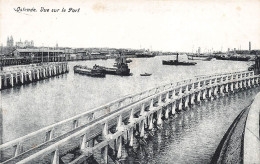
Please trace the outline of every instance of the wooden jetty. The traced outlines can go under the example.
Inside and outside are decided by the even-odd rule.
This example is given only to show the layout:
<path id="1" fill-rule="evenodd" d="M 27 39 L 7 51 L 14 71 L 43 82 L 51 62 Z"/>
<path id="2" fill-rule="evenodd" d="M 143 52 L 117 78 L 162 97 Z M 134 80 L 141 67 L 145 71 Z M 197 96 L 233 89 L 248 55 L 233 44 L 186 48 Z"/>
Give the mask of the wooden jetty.
<path id="1" fill-rule="evenodd" d="M 26 83 L 31 83 L 31 82 L 40 80 L 54 76 L 66 73 L 70 70 L 69 69 L 67 62 L 56 62 L 58 63 L 52 62 L 54 63 L 35 64 L 27 65 L 22 65 L 11 67 L 9 68 L 5 67 L 5 70 L 1 71 L 0 74 L 0 90 L 12 87 L 16 85 L 22 85 Z"/>

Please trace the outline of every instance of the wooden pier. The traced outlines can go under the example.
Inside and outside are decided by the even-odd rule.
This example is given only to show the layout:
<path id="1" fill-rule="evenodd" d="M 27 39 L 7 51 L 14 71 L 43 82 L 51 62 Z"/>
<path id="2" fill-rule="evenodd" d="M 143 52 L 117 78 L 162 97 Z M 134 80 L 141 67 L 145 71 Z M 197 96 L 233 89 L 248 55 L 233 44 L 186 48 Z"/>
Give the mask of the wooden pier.
<path id="1" fill-rule="evenodd" d="M 198 104 L 202 101 L 211 101 L 227 94 L 234 94 L 240 91 L 260 85 L 260 75 L 255 75 L 253 71 L 237 72 L 211 75 L 207 76 L 202 76 L 189 79 L 175 83 L 170 83 L 145 91 L 125 97 L 100 107 L 86 112 L 44 128 L 15 140 L 0 145 L 0 150 L 3 164 L 10 163 L 47 163 L 58 164 L 67 154 L 77 150 L 80 154 L 73 157 L 70 161 L 71 164 L 80 163 L 85 163 L 89 159 L 95 160 L 99 163 L 108 163 L 108 159 L 119 160 L 122 156 L 123 150 L 123 146 L 133 147 L 133 140 L 137 138 L 144 141 L 145 136 L 149 135 L 150 132 L 161 128 L 163 121 L 169 119 L 171 115 L 174 115 L 186 108 L 191 108 L 194 104 Z M 101 154 L 101 158 L 97 158 L 96 154 Z"/>
<path id="2" fill-rule="evenodd" d="M 48 63 L 40 64 L 22 65 L 10 67 L 9 68 L 5 67 L 4 66 L 5 70 L 1 71 L 0 74 L 0 90 L 13 87 L 16 85 L 22 85 L 27 83 L 31 83 L 31 82 L 40 80 L 66 73 L 69 71 L 68 64 L 67 62 L 58 62 L 56 63 Z"/>

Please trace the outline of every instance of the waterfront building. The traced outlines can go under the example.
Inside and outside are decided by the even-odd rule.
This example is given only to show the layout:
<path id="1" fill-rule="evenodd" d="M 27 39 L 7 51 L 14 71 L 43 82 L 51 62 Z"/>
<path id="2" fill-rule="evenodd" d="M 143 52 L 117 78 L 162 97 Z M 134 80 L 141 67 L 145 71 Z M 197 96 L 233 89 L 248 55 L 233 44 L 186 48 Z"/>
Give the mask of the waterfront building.
<path id="1" fill-rule="evenodd" d="M 60 50 L 55 50 L 47 48 L 38 48 L 36 49 L 17 49 L 13 51 L 14 56 L 28 58 L 30 58 L 35 61 L 33 62 L 50 61 L 61 61 L 65 60 L 65 58 L 64 51 Z"/>
<path id="2" fill-rule="evenodd" d="M 20 41 L 16 42 L 16 48 L 30 48 L 34 47 L 34 42 L 32 39 L 31 41 L 25 40 L 23 43 L 20 38 Z"/>

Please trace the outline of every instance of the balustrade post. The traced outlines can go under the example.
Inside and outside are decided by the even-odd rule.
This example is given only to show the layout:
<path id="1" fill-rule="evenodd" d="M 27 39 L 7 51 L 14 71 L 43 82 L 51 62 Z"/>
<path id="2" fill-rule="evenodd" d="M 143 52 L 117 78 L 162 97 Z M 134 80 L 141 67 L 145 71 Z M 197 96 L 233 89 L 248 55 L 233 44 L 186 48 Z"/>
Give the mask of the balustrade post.
<path id="1" fill-rule="evenodd" d="M 153 114 L 154 113 L 150 114 L 149 119 L 149 128 L 147 129 L 152 130 L 153 128 Z"/>
<path id="2" fill-rule="evenodd" d="M 121 158 L 122 154 L 122 136 L 119 136 L 117 140 L 117 148 L 118 146 L 117 157 L 118 159 Z"/>
<path id="3" fill-rule="evenodd" d="M 81 144 L 80 149 L 80 150 L 84 150 L 86 147 L 87 139 L 86 141 L 87 135 L 85 133 L 82 137 L 82 140 L 80 146 Z"/>
<path id="4" fill-rule="evenodd" d="M 189 98 L 189 96 L 186 96 L 184 106 L 186 108 L 188 108 Z"/>
<path id="5" fill-rule="evenodd" d="M 209 98 L 213 97 L 212 96 L 212 88 L 209 88 L 208 95 Z"/>
<path id="6" fill-rule="evenodd" d="M 131 109 L 130 116 L 129 117 L 129 121 L 127 122 L 132 123 L 134 119 L 134 109 Z"/>
<path id="7" fill-rule="evenodd" d="M 48 77 L 51 77 L 52 75 L 52 66 L 48 66 Z"/>
<path id="8" fill-rule="evenodd" d="M 52 164 L 59 164 L 59 150 L 57 149 L 54 153 L 53 157 Z"/>
<path id="9" fill-rule="evenodd" d="M 19 142 L 16 146 L 14 156 L 15 157 L 22 153 L 23 151 L 23 147 Z"/>
<path id="10" fill-rule="evenodd" d="M 154 100 L 152 98 L 150 104 L 149 109 L 150 111 L 154 109 L 154 105 L 153 102 Z"/>
<path id="11" fill-rule="evenodd" d="M 140 115 L 142 116 L 145 112 L 145 103 L 143 103 L 141 107 Z"/>
<path id="12" fill-rule="evenodd" d="M 229 90 L 228 83 L 225 85 L 225 91 L 227 94 Z"/>
<path id="13" fill-rule="evenodd" d="M 24 73 L 22 72 L 20 72 L 20 79 L 22 85 L 24 82 Z"/>
<path id="14" fill-rule="evenodd" d="M 144 137 L 144 130 L 145 132 L 144 128 L 145 124 L 144 126 L 145 120 L 142 120 L 139 127 L 140 127 L 139 130 L 140 130 L 139 134 L 140 132 L 140 137 Z"/>
<path id="15" fill-rule="evenodd" d="M 201 92 L 202 91 L 198 91 L 197 98 L 197 102 L 200 102 Z"/>
<path id="16" fill-rule="evenodd" d="M 176 110 L 176 102 L 175 100 L 172 104 L 172 108 L 171 113 L 174 114 L 176 113 L 175 108 Z"/>
<path id="17" fill-rule="evenodd" d="M 46 70 L 44 67 L 43 70 L 43 78 L 46 78 L 47 71 L 47 67 Z"/>
<path id="18" fill-rule="evenodd" d="M 122 115 L 120 115 L 118 119 L 117 124 L 116 130 L 118 131 L 119 129 L 122 125 L 123 124 L 122 119 Z"/>
<path id="19" fill-rule="evenodd" d="M 205 100 L 206 99 L 206 95 L 207 89 L 201 91 L 203 92 L 202 95 L 202 99 Z"/>
<path id="20" fill-rule="evenodd" d="M 10 77 L 10 83 L 12 87 L 14 86 L 13 75 L 11 72 Z"/>
<path id="21" fill-rule="evenodd" d="M 170 100 L 169 96 L 169 92 L 166 93 L 165 101 L 164 101 L 166 104 L 167 106 Z"/>
<path id="22" fill-rule="evenodd" d="M 188 85 L 186 85 L 185 89 L 185 93 L 188 93 L 189 91 Z"/>
<path id="23" fill-rule="evenodd" d="M 40 78 L 40 72 L 39 68 L 36 68 L 36 77 L 38 81 Z"/>
<path id="24" fill-rule="evenodd" d="M 244 88 L 248 87 L 247 86 L 246 79 L 242 82 L 244 83 Z"/>
<path id="25" fill-rule="evenodd" d="M 243 81 L 242 80 L 240 81 L 239 82 L 240 89 L 243 89 Z"/>
<path id="26" fill-rule="evenodd" d="M 159 109 L 157 112 L 157 125 L 161 125 L 162 123 L 162 109 Z"/>
<path id="27" fill-rule="evenodd" d="M 175 88 L 172 92 L 172 99 L 175 99 L 176 97 L 176 93 Z"/>
<path id="28" fill-rule="evenodd" d="M 170 105 L 168 105 L 166 106 L 165 115 L 165 119 L 168 119 L 169 117 L 169 111 Z"/>
<path id="29" fill-rule="evenodd" d="M 194 103 L 195 97 L 195 93 L 192 93 L 190 96 L 190 104 L 193 105 Z"/>
<path id="30" fill-rule="evenodd" d="M 179 105 L 178 109 L 181 110 L 182 110 L 182 99 L 181 97 L 179 101 Z"/>
<path id="31" fill-rule="evenodd" d="M 250 79 L 248 79 L 247 83 L 248 81 L 248 86 L 250 89 L 251 86 Z"/>
<path id="32" fill-rule="evenodd" d="M 32 71 L 30 70 L 28 71 L 29 77 L 29 81 L 33 82 L 32 81 Z"/>
<path id="33" fill-rule="evenodd" d="M 103 126 L 102 135 L 102 139 L 105 140 L 108 134 L 108 126 L 107 121 Z"/>
<path id="34" fill-rule="evenodd" d="M 129 145 L 130 146 L 132 147 L 133 146 L 134 138 L 134 128 L 132 128 L 134 127 L 130 128 L 129 133 L 130 138 Z"/>
<path id="35" fill-rule="evenodd" d="M 234 90 L 233 87 L 234 89 L 233 84 L 233 82 L 231 82 L 230 87 L 231 92 L 235 91 Z"/>
<path id="36" fill-rule="evenodd" d="M 158 106 L 163 106 L 162 98 L 162 94 L 160 94 L 158 100 Z"/>
<path id="37" fill-rule="evenodd" d="M 54 76 L 57 75 L 57 68 L 58 67 L 54 66 Z"/>
<path id="38" fill-rule="evenodd" d="M 255 84 L 254 78 L 251 78 L 251 83 L 253 87 Z"/>

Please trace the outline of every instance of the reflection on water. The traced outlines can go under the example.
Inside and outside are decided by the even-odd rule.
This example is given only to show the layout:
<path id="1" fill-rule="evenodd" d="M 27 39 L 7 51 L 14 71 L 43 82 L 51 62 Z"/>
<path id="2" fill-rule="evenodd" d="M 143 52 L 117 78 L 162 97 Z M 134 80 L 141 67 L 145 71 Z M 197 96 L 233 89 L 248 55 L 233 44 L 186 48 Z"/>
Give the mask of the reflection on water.
<path id="1" fill-rule="evenodd" d="M 154 132 L 154 136 L 149 138 L 147 145 L 139 145 L 140 147 L 133 153 L 131 153 L 129 159 L 134 159 L 132 163 L 164 163 L 162 164 L 170 163 L 195 163 L 200 164 L 205 163 L 209 163 L 221 139 L 233 121 L 240 112 L 243 109 L 250 104 L 256 94 L 260 91 L 260 87 L 259 87 L 237 93 L 228 95 L 212 101 L 206 101 L 199 105 L 194 106 L 188 110 L 184 111 L 173 118 L 164 122 L 163 129 Z"/>

